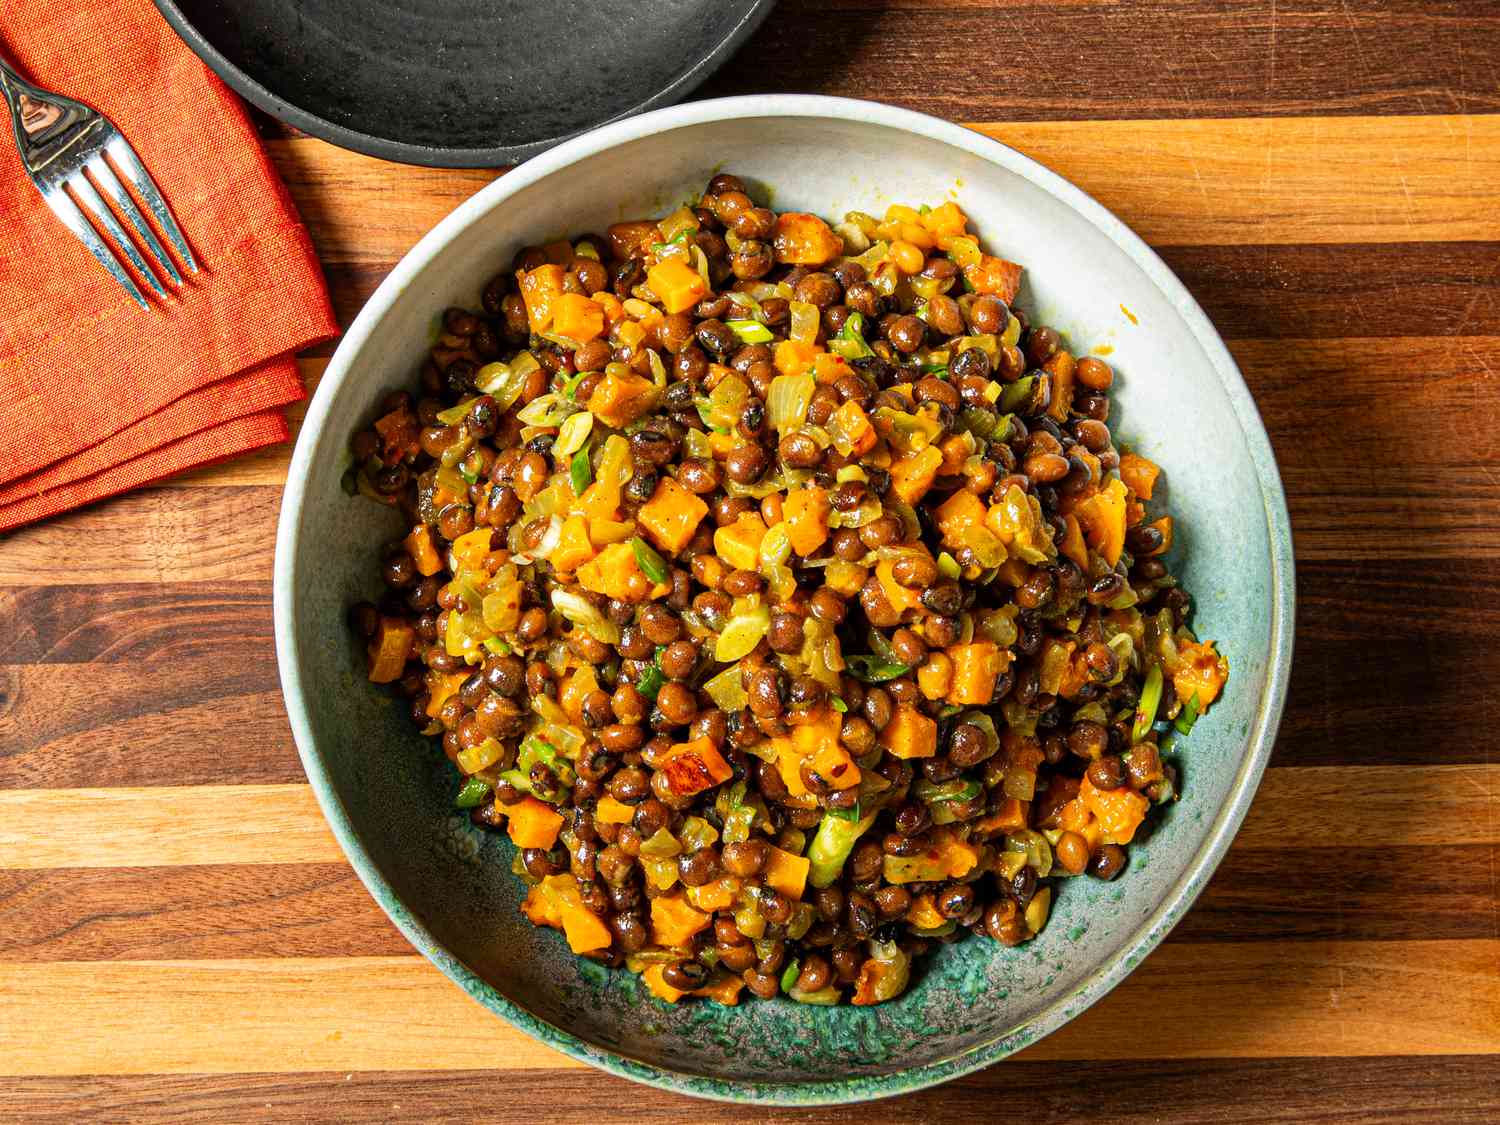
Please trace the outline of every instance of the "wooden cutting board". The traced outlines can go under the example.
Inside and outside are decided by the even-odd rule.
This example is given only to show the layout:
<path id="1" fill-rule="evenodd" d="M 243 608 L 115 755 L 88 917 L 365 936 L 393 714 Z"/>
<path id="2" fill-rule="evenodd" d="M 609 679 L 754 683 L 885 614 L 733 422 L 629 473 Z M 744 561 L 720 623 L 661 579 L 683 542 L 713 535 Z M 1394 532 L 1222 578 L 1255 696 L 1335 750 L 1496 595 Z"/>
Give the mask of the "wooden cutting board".
<path id="1" fill-rule="evenodd" d="M 1092 1011 L 1018 1057 L 947 1087 L 861 1110 L 867 1121 L 1500 1120 L 1500 379 L 1500 3 L 1433 0 L 1205 3 L 1092 0 L 787 0 L 705 94 L 802 90 L 875 98 L 957 119 L 1040 159 L 1109 205 L 1161 252 L 1211 314 L 1245 373 L 1279 455 L 1296 532 L 1300 625 L 1289 707 L 1272 766 L 1245 828 L 1199 904 L 1144 966 Z M 0 1119 L 807 1121 L 826 1114 L 735 1109 L 649 1091 L 577 1066 L 486 1015 L 408 947 L 346 867 L 305 785 L 280 702 L 270 621 L 274 529 L 289 447 L 168 482 L 0 540 Z M 422 170 L 354 156 L 265 122 L 267 143 L 315 237 L 344 324 L 407 248 L 495 173 Z M 326 350 L 303 360 L 310 385 L 325 366 Z"/>

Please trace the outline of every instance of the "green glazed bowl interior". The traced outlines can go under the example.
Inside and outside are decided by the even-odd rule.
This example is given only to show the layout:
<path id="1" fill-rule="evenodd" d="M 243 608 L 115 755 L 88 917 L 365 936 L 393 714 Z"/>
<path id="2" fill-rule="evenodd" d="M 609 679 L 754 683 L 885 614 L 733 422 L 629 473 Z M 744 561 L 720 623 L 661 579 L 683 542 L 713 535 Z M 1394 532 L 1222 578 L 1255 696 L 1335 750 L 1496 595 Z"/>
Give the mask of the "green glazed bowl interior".
<path id="1" fill-rule="evenodd" d="M 1287 512 L 1270 447 L 1242 378 L 1202 312 L 1163 263 L 1114 217 L 1069 183 L 1003 146 L 948 123 L 870 103 L 787 95 L 702 102 L 643 115 L 578 138 L 511 172 L 458 209 L 409 254 L 376 293 L 344 339 L 313 401 L 297 445 L 279 526 L 275 579 L 276 639 L 286 702 L 300 754 L 323 810 L 361 879 L 410 941 L 479 1002 L 550 1045 L 613 1073 L 700 1096 L 787 1105 L 845 1102 L 903 1093 L 978 1069 L 1038 1039 L 1088 1007 L 1137 965 L 1192 903 L 1238 828 L 1264 767 L 1279 718 L 1290 660 L 1294 582 Z M 384 693 L 364 681 L 364 660 L 343 624 L 349 604 L 378 593 L 378 549 L 401 531 L 392 512 L 341 491 L 349 437 L 369 422 L 387 391 L 412 384 L 435 315 L 449 305 L 474 305 L 485 279 L 507 266 L 520 246 L 675 207 L 723 167 L 761 186 L 775 207 L 831 215 L 956 198 L 991 251 L 1026 265 L 1022 304 L 1062 331 L 1075 352 L 1106 345 L 1117 374 L 1116 437 L 1162 464 L 1178 532 L 1177 567 L 1195 598 L 1198 635 L 1217 639 L 1233 665 L 1225 697 L 1180 745 L 1184 792 L 1115 883 L 1073 878 L 1060 883 L 1051 922 L 1036 941 L 1012 950 L 975 938 L 940 948 L 899 1001 L 871 1008 L 801 1006 L 790 1001 L 665 1005 L 648 996 L 631 973 L 606 971 L 570 955 L 560 935 L 524 920 L 508 840 L 476 830 L 450 806 L 456 785 L 447 764 Z"/>

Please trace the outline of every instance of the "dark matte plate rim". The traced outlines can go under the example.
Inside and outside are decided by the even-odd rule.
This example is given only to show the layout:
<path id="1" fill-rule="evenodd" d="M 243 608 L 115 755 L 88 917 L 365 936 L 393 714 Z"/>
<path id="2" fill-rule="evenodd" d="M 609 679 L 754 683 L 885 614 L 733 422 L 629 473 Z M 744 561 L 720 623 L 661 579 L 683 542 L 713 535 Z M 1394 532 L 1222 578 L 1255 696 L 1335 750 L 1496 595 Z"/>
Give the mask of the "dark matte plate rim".
<path id="1" fill-rule="evenodd" d="M 475 148 L 421 145 L 390 139 L 339 125 L 278 96 L 222 54 L 185 16 L 174 0 L 152 0 L 165 19 L 182 40 L 236 93 L 273 117 L 304 132 L 350 150 L 397 162 L 431 167 L 486 168 L 519 163 L 566 140 L 603 125 L 676 102 L 698 87 L 757 30 L 776 0 L 758 0 L 708 54 L 700 56 L 670 84 L 648 98 L 616 114 L 583 123 L 576 130 L 518 145 Z"/>

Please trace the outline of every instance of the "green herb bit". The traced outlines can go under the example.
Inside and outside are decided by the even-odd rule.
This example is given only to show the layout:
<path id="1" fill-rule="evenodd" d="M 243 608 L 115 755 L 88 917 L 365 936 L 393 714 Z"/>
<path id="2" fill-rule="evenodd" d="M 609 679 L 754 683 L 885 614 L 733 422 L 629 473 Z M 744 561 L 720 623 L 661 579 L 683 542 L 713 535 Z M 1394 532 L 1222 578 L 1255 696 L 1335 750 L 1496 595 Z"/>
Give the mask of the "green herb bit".
<path id="1" fill-rule="evenodd" d="M 480 806 L 491 792 L 491 785 L 478 777 L 469 777 L 465 782 L 455 799 L 455 807 L 461 809 L 471 809 Z"/>
<path id="2" fill-rule="evenodd" d="M 907 673 L 911 669 L 908 665 L 885 660 L 872 654 L 855 654 L 845 658 L 851 674 L 861 681 L 869 683 L 880 683 L 895 679 Z"/>
<path id="3" fill-rule="evenodd" d="M 1184 706 L 1174 722 L 1174 727 L 1180 734 L 1185 735 L 1189 734 L 1200 715 L 1199 695 L 1195 692 Z"/>
<path id="4" fill-rule="evenodd" d="M 593 478 L 592 469 L 589 457 L 589 447 L 587 444 L 575 453 L 570 464 L 570 482 L 576 496 L 581 496 L 591 483 Z"/>
<path id="5" fill-rule="evenodd" d="M 770 342 L 773 338 L 771 331 L 763 324 L 753 319 L 732 319 L 725 322 L 726 326 L 730 328 L 744 344 L 754 344 Z"/>
<path id="6" fill-rule="evenodd" d="M 1132 743 L 1142 741 L 1151 730 L 1155 720 L 1163 689 L 1163 678 L 1160 665 L 1153 663 L 1148 669 L 1132 731 Z"/>
<path id="7" fill-rule="evenodd" d="M 957 580 L 961 575 L 961 569 L 955 558 L 948 552 L 944 551 L 938 555 L 937 564 L 940 574 L 949 579 Z"/>
<path id="8" fill-rule="evenodd" d="M 842 714 L 848 712 L 848 707 L 845 701 L 840 696 L 832 696 L 831 703 L 835 711 Z"/>
<path id="9" fill-rule="evenodd" d="M 644 697 L 654 703 L 660 690 L 666 684 L 666 678 L 662 671 L 653 664 L 646 669 L 636 684 L 636 690 Z"/>
<path id="10" fill-rule="evenodd" d="M 662 583 L 666 581 L 669 573 L 667 565 L 661 555 L 657 552 L 640 536 L 632 537 L 631 544 L 637 564 L 642 572 L 654 583 Z"/>
<path id="11" fill-rule="evenodd" d="M 851 809 L 838 809 L 830 808 L 825 811 L 825 815 L 841 821 L 858 822 L 862 817 L 861 805 L 857 801 L 855 806 Z"/>
<path id="12" fill-rule="evenodd" d="M 781 990 L 789 993 L 799 978 L 801 969 L 800 958 L 793 958 L 787 965 L 782 974 L 780 981 Z"/>

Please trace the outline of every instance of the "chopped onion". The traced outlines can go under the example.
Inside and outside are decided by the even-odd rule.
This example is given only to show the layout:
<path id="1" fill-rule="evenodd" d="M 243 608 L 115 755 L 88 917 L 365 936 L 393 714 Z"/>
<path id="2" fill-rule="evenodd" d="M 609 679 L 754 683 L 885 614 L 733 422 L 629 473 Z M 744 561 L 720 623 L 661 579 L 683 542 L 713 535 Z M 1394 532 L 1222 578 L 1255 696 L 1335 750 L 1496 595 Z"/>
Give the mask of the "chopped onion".
<path id="1" fill-rule="evenodd" d="M 573 590 L 557 589 L 551 593 L 552 605 L 563 617 L 604 644 L 617 644 L 621 637 L 620 628 L 605 617 L 589 599 Z"/>
<path id="2" fill-rule="evenodd" d="M 821 313 L 817 306 L 802 301 L 792 300 L 789 305 L 790 313 L 789 337 L 793 340 L 811 345 L 815 342 L 821 319 Z"/>
<path id="3" fill-rule="evenodd" d="M 715 660 L 726 663 L 739 660 L 753 651 L 761 639 L 769 630 L 770 616 L 769 610 L 765 605 L 756 604 L 738 610 L 730 619 L 716 643 L 714 655 Z"/>
<path id="4" fill-rule="evenodd" d="M 569 457 L 584 445 L 594 425 L 594 415 L 587 410 L 572 415 L 562 423 L 553 446 L 553 456 L 558 457 Z"/>
<path id="5" fill-rule="evenodd" d="M 518 412 L 517 419 L 526 425 L 546 428 L 560 425 L 565 420 L 582 408 L 557 393 L 549 393 L 540 396 L 529 403 Z"/>
<path id="6" fill-rule="evenodd" d="M 736 663 L 704 683 L 703 689 L 720 709 L 728 715 L 744 709 L 748 703 L 748 697 L 742 683 L 740 665 Z"/>

